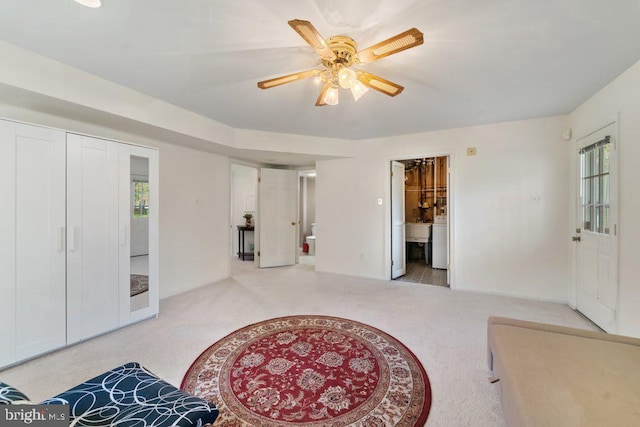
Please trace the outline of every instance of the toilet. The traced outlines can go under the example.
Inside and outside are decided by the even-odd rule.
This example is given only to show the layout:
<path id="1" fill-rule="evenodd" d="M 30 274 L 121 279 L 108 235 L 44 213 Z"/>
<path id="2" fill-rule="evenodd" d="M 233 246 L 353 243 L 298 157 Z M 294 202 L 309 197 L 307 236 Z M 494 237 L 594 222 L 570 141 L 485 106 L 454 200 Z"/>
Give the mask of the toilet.
<path id="1" fill-rule="evenodd" d="M 305 238 L 305 242 L 307 243 L 308 247 L 308 255 L 315 255 L 316 229 L 316 225 L 315 223 L 311 223 L 311 235 L 310 235 Z"/>

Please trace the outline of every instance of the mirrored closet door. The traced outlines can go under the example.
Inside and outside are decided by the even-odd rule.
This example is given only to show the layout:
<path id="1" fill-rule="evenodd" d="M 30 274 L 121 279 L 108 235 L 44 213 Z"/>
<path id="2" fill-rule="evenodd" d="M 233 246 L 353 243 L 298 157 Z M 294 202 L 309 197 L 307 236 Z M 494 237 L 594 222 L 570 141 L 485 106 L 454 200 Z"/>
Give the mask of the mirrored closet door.
<path id="1" fill-rule="evenodd" d="M 0 119 L 0 369 L 67 345 L 77 343 L 158 314 L 159 305 L 158 256 L 158 150 L 114 141 Z"/>
<path id="2" fill-rule="evenodd" d="M 120 240 L 120 325 L 131 323 L 157 314 L 159 294 L 158 285 L 158 156 L 157 150 L 136 146 L 121 144 L 120 149 L 119 193 L 120 197 L 119 208 Z"/>

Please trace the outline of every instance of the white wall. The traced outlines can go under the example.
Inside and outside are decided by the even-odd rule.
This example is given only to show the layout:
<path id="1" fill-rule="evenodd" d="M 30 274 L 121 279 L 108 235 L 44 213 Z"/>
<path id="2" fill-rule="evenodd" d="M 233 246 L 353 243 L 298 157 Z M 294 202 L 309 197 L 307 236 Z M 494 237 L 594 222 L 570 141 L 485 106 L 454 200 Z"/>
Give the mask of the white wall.
<path id="1" fill-rule="evenodd" d="M 184 148 L 169 144 L 158 144 L 160 151 L 160 267 L 161 298 L 182 292 L 220 280 L 229 276 L 229 219 L 230 181 L 229 158 Z"/>
<path id="2" fill-rule="evenodd" d="M 0 117 L 68 130 L 128 142 L 159 148 L 160 176 L 160 298 L 166 297 L 229 277 L 229 200 L 230 176 L 229 161 L 226 157 L 194 150 L 125 133 L 116 129 L 97 126 L 68 118 L 45 114 L 0 103 Z"/>
<path id="3" fill-rule="evenodd" d="M 638 190 L 640 181 L 640 169 L 639 165 L 640 153 L 640 62 L 638 62 L 574 111 L 571 115 L 571 125 L 573 129 L 574 141 L 600 127 L 612 118 L 618 117 L 619 178 L 620 182 L 619 195 L 620 204 L 619 219 L 619 301 L 618 334 L 640 337 L 640 280 L 638 276 L 638 261 L 640 257 L 640 246 L 637 241 L 640 236 L 640 194 Z M 575 170 L 574 147 L 572 143 L 570 150 L 573 161 L 571 170 Z M 575 218 L 575 204 L 570 212 L 570 220 Z M 570 228 L 576 228 L 573 220 Z"/>
<path id="4" fill-rule="evenodd" d="M 257 168 L 235 164 L 232 164 L 232 195 L 233 199 L 232 212 L 232 254 L 237 257 L 238 249 L 238 233 L 237 226 L 246 224 L 243 216 L 251 206 L 246 206 L 252 202 L 247 198 L 253 198 L 253 209 L 249 210 L 254 216 L 251 223 L 255 225 L 255 218 L 256 214 L 255 207 L 257 202 L 256 198 L 258 173 Z M 245 232 L 245 252 L 250 252 L 250 244 L 254 244 L 254 232 Z"/>
<path id="5" fill-rule="evenodd" d="M 561 139 L 562 131 L 568 127 L 568 116 L 555 117 L 481 126 L 359 142 L 358 154 L 352 159 L 329 160 L 317 162 L 317 214 L 318 232 L 316 270 L 388 279 L 390 271 L 389 163 L 391 159 L 402 159 L 450 154 L 452 168 L 451 184 L 453 192 L 449 214 L 453 216 L 454 227 L 452 269 L 454 288 L 566 302 L 570 278 L 568 239 L 569 182 L 567 142 Z M 477 156 L 466 156 L 466 147 L 477 147 Z M 377 205 L 377 198 L 383 198 L 383 206 Z"/>

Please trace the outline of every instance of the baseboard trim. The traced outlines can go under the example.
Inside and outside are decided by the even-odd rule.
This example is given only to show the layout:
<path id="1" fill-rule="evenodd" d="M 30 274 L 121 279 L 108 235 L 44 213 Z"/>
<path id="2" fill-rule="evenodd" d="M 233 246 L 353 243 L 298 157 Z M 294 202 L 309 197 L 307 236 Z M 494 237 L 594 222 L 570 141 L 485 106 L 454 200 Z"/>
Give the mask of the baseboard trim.
<path id="1" fill-rule="evenodd" d="M 495 296 L 499 296 L 522 299 L 544 302 L 554 303 L 559 304 L 566 305 L 570 305 L 568 299 L 559 299 L 519 294 L 506 292 L 490 291 L 481 290 L 464 288 L 457 287 L 452 291 L 457 291 L 468 292 L 487 295 Z"/>

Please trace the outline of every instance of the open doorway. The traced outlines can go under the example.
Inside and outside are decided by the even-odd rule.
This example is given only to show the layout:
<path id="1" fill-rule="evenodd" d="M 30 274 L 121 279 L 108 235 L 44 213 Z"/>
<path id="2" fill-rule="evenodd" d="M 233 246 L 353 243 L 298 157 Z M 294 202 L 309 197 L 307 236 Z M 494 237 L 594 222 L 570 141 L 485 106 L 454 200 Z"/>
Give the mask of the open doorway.
<path id="1" fill-rule="evenodd" d="M 301 264 L 315 266 L 316 240 L 316 224 L 315 220 L 316 202 L 316 170 L 299 171 L 299 221 L 298 250 L 299 254 L 298 261 Z"/>
<path id="2" fill-rule="evenodd" d="M 449 163 L 449 156 L 406 159 L 392 162 L 392 171 L 396 173 L 400 172 L 403 176 L 394 178 L 392 173 L 392 277 L 395 280 L 449 287 L 449 219 L 448 211 L 450 194 Z"/>
<path id="3" fill-rule="evenodd" d="M 236 267 L 251 268 L 283 267 L 298 264 L 308 264 L 305 268 L 314 269 L 315 262 L 315 170 L 298 171 L 286 169 L 264 168 L 254 166 L 231 163 L 230 253 Z"/>
<path id="4" fill-rule="evenodd" d="M 243 261 L 253 261 L 255 254 L 255 224 L 257 212 L 257 207 L 256 203 L 257 191 L 258 170 L 254 167 L 237 164 L 231 164 L 231 211 L 230 215 L 231 227 L 231 256 Z"/>

